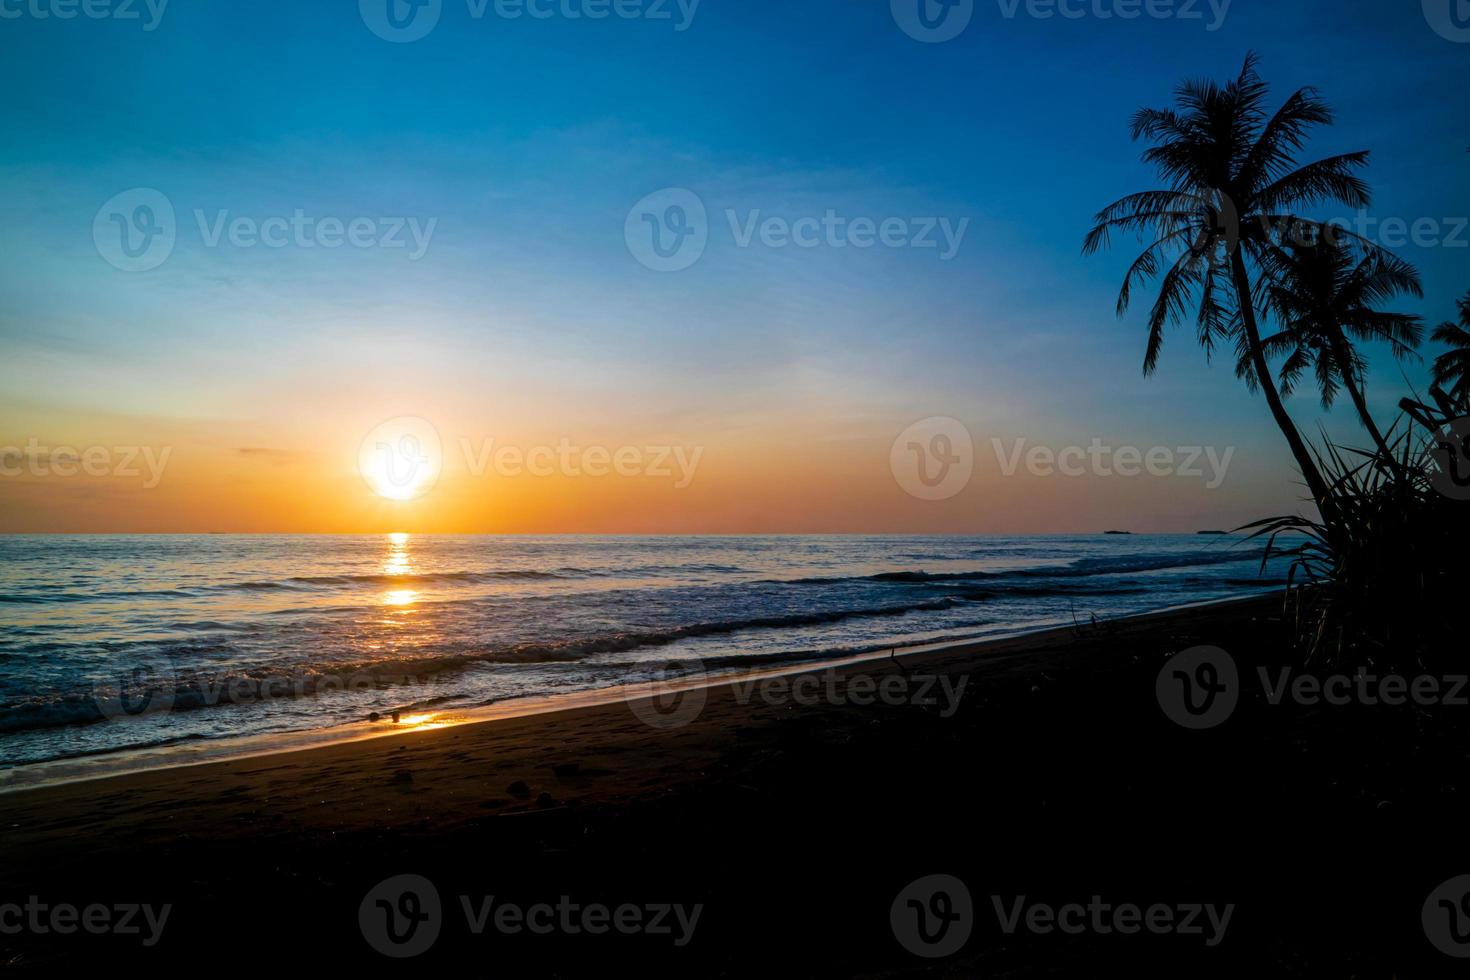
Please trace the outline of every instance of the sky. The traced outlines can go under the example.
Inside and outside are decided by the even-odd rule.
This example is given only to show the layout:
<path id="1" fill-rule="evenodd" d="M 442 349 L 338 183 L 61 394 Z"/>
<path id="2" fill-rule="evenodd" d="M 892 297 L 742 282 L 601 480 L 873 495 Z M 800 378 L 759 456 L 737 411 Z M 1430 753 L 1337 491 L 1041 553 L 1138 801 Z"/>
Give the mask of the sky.
<path id="1" fill-rule="evenodd" d="M 261 4 L 229 0 L 0 0 L 0 79 L 6 86 L 0 177 L 9 217 L 0 230 L 0 532 L 1029 533 L 1201 530 L 1299 510 L 1303 489 L 1263 402 L 1237 382 L 1228 356 L 1208 364 L 1187 326 L 1170 335 L 1156 376 L 1142 377 L 1145 303 L 1116 318 L 1116 291 L 1138 245 L 1084 259 L 1079 246 L 1095 211 L 1123 194 L 1156 186 L 1127 130 L 1135 108 L 1166 104 L 1183 78 L 1231 78 L 1254 49 L 1276 100 L 1314 84 L 1338 111 L 1336 124 L 1313 135 L 1307 158 L 1368 148 L 1374 205 L 1359 221 L 1422 271 L 1426 296 L 1395 307 L 1441 323 L 1470 286 L 1470 12 L 1461 0 L 1290 3 L 1261 0 L 969 0 L 948 11 L 918 0 L 425 0 Z M 1428 372 L 1370 351 L 1369 403 L 1382 421 Z M 1326 414 L 1308 387 L 1288 403 L 1303 431 L 1361 441 L 1345 400 Z"/>

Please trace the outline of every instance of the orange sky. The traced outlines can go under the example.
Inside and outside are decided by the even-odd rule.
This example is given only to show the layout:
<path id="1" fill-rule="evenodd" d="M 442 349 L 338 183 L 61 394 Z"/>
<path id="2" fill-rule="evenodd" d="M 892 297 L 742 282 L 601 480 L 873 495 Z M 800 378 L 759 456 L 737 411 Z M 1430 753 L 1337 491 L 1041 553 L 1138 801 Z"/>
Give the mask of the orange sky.
<path id="1" fill-rule="evenodd" d="M 828 418 L 819 425 L 756 418 L 703 431 L 639 427 L 626 437 L 589 428 L 575 435 L 560 435 L 528 425 L 518 436 L 504 437 L 462 422 L 434 425 L 440 473 L 432 488 L 410 500 L 386 499 L 384 475 L 361 455 L 364 440 L 383 419 L 362 413 L 335 419 L 336 431 L 276 430 L 274 439 L 253 438 L 249 426 L 116 419 L 72 428 L 51 425 L 58 437 L 40 440 L 0 475 L 0 532 L 598 533 L 1033 533 L 1106 530 L 1187 531 L 1237 525 L 1262 515 L 1258 500 L 1274 495 L 1290 501 L 1275 460 L 1238 452 L 1218 489 L 1199 476 L 1036 475 L 1022 468 L 1007 476 L 993 444 L 975 422 L 974 476 L 953 498 L 919 500 L 899 486 L 889 454 L 907 419 Z M 55 468 L 44 453 L 93 448 L 93 476 L 78 462 Z M 0 447 L 25 447 L 27 437 L 0 436 Z M 1026 446 L 1067 444 L 1031 438 Z M 1007 451 L 1023 436 L 1007 433 Z"/>

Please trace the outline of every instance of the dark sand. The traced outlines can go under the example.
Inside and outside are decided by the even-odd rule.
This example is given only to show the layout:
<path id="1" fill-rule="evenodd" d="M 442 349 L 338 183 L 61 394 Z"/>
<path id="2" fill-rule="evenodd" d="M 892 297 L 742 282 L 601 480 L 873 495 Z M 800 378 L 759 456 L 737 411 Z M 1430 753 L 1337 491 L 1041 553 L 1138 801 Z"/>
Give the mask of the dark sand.
<path id="1" fill-rule="evenodd" d="M 160 942 L 144 949 L 138 936 L 0 934 L 3 963 L 47 969 L 88 964 L 211 973 L 445 971 L 478 976 L 851 976 L 1429 976 L 1449 962 L 1427 945 L 1419 918 L 1424 897 L 1445 878 L 1470 872 L 1464 833 L 1465 754 L 1458 718 L 1430 721 L 1414 711 L 1269 707 L 1252 680 L 1234 718 L 1213 731 L 1184 731 L 1160 711 L 1154 681 L 1169 654 L 1200 643 L 1227 648 L 1243 666 L 1284 662 L 1278 597 L 989 642 L 905 659 L 903 671 L 968 680 L 957 712 L 921 705 L 794 704 L 714 686 L 700 715 L 682 728 L 657 729 L 621 703 L 0 795 L 0 903 L 36 896 L 48 903 L 172 905 Z M 1235 904 L 1225 941 L 1208 948 L 1202 936 L 1003 933 L 991 899 L 1035 901 Z M 680 947 L 670 935 L 471 933 L 460 896 L 522 904 L 703 905 L 692 940 Z M 918 958 L 894 939 L 889 904 L 910 880 L 938 872 L 961 877 L 974 897 L 975 931 L 961 951 L 940 961 Z M 386 960 L 366 944 L 358 904 L 378 881 L 407 872 L 432 879 L 444 903 L 442 931 L 432 949 L 413 960 Z M 845 670 L 879 679 L 902 671 L 890 660 Z"/>

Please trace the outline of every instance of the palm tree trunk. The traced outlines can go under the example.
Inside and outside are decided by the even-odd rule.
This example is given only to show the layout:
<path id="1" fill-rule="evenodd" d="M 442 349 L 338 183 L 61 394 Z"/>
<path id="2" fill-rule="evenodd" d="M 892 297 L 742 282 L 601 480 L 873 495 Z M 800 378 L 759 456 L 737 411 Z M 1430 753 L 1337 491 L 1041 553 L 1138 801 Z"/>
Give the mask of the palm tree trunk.
<path id="1" fill-rule="evenodd" d="M 1259 386 L 1264 394 L 1273 417 L 1283 434 L 1312 495 L 1324 519 L 1328 519 L 1332 506 L 1329 489 L 1306 444 L 1286 410 L 1274 382 L 1263 349 L 1253 306 L 1250 282 L 1241 249 L 1237 246 L 1231 255 L 1231 270 L 1243 326 L 1246 332 L 1249 353 Z"/>
<path id="2" fill-rule="evenodd" d="M 1393 455 L 1385 439 L 1368 410 L 1364 396 L 1356 380 L 1353 361 L 1346 339 L 1338 329 L 1331 328 L 1329 334 L 1334 359 L 1361 420 L 1382 454 L 1386 459 L 1392 459 Z"/>

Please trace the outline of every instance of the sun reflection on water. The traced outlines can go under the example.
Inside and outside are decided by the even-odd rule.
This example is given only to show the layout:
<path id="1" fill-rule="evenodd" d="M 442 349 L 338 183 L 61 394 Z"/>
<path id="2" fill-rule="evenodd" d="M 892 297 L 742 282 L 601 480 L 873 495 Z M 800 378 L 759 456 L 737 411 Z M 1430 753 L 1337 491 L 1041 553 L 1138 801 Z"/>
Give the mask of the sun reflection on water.
<path id="1" fill-rule="evenodd" d="M 384 563 L 383 573 L 389 575 L 402 575 L 411 574 L 413 569 L 409 552 L 410 536 L 402 532 L 388 535 L 388 550 Z"/>
<path id="2" fill-rule="evenodd" d="M 419 730 L 426 730 L 446 727 L 448 723 L 444 721 L 434 721 L 439 716 L 434 713 L 426 713 L 401 716 L 396 724 L 397 728 L 411 728 Z"/>
<path id="3" fill-rule="evenodd" d="M 394 578 L 413 576 L 415 570 L 409 548 L 411 538 L 408 533 L 397 532 L 387 535 L 388 549 L 384 558 L 381 574 Z M 412 589 L 402 588 L 389 588 L 380 599 L 384 605 L 400 607 L 411 606 L 418 599 L 418 592 Z"/>

